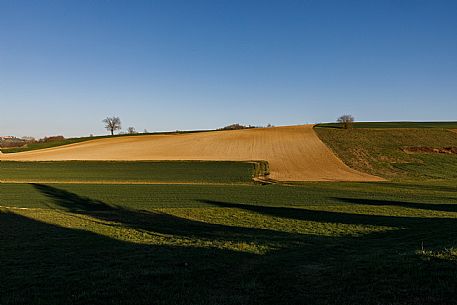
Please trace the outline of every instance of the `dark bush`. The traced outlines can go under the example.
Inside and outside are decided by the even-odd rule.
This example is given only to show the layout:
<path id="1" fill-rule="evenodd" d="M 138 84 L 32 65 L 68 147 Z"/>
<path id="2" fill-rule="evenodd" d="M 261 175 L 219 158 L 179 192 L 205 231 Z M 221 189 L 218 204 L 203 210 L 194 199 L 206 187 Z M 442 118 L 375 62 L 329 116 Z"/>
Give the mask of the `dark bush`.
<path id="1" fill-rule="evenodd" d="M 49 142 L 62 141 L 66 139 L 62 136 L 60 134 L 59 136 L 55 136 L 45 137 L 39 140 L 38 142 L 41 143 L 47 143 Z"/>
<path id="2" fill-rule="evenodd" d="M 219 129 L 220 130 L 238 130 L 243 129 L 256 128 L 255 126 L 249 125 L 247 126 L 236 123 L 234 124 L 232 124 Z"/>

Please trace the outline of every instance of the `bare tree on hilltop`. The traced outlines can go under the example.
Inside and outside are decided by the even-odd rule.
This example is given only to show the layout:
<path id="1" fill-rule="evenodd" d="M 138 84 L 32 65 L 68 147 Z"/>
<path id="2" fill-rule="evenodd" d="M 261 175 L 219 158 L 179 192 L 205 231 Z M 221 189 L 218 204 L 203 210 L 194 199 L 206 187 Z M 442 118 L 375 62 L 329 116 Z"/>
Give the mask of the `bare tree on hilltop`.
<path id="1" fill-rule="evenodd" d="M 343 129 L 348 129 L 353 127 L 354 119 L 355 118 L 351 115 L 341 115 L 337 120 L 337 122 L 341 124 Z"/>
<path id="2" fill-rule="evenodd" d="M 121 128 L 121 121 L 119 117 L 114 117 L 108 117 L 103 120 L 103 121 L 105 124 L 105 128 L 112 133 L 110 134 L 113 135 L 114 135 L 114 131 L 122 129 Z"/>

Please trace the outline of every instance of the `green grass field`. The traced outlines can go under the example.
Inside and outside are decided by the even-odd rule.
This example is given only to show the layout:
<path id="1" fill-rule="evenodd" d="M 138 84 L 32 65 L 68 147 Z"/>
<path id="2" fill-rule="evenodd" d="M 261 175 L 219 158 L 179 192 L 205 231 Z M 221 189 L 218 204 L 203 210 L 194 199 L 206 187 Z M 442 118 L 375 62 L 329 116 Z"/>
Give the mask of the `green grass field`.
<path id="1" fill-rule="evenodd" d="M 453 183 L 430 184 L 370 183 L 308 183 L 298 186 L 278 185 L 121 185 L 43 184 L 0 184 L 1 204 L 11 208 L 0 208 L 1 289 L 0 304 L 319 304 L 453 304 L 457 302 L 455 278 L 457 274 L 456 254 L 457 210 L 457 186 Z"/>
<path id="2" fill-rule="evenodd" d="M 258 165 L 254 163 L 243 162 L 207 161 L 196 162 L 180 161 L 150 161 L 140 162 L 78 161 L 40 162 L 25 162 L 3 161 L 0 165 L 0 181 L 27 182 L 39 181 L 44 182 L 101 182 L 146 183 L 150 182 L 161 183 L 251 183 Z"/>
<path id="3" fill-rule="evenodd" d="M 389 182 L 369 183 L 347 183 L 317 182 L 259 185 L 251 179 L 266 169 L 264 164 L 222 162 L 0 162 L 0 180 L 32 183 L 0 183 L 0 304 L 101 304 L 254 304 L 311 304 L 316 305 L 341 304 L 354 305 L 457 304 L 457 198 L 456 155 L 408 154 L 400 149 L 405 146 L 454 146 L 457 142 L 457 135 L 442 129 L 353 129 L 317 128 L 318 135 L 347 163 L 354 167 L 391 178 Z"/>
<path id="4" fill-rule="evenodd" d="M 352 129 L 314 128 L 318 135 L 346 164 L 353 168 L 389 179 L 414 180 L 434 179 L 438 180 L 457 179 L 457 155 L 430 153 L 406 153 L 401 149 L 407 147 L 431 147 L 435 148 L 450 147 L 457 147 L 457 133 L 442 128 L 411 128 L 395 129 L 359 128 Z"/>

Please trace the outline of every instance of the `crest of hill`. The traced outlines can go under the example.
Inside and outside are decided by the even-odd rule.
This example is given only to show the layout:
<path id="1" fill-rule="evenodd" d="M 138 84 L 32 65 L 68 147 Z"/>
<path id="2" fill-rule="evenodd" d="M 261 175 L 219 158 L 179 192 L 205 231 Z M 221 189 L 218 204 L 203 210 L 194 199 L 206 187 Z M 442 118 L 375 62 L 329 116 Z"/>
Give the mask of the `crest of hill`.
<path id="1" fill-rule="evenodd" d="M 197 160 L 220 161 L 248 161 L 261 160 L 268 161 L 270 168 L 270 179 L 284 181 L 379 181 L 384 179 L 349 168 L 317 137 L 312 125 L 302 125 L 267 128 L 251 128 L 239 130 L 228 130 L 222 133 L 217 131 L 196 133 L 128 136 L 105 138 L 46 149 L 2 155 L 1 160 L 35 161 L 90 160 L 117 160 L 121 161 L 156 160 Z"/>

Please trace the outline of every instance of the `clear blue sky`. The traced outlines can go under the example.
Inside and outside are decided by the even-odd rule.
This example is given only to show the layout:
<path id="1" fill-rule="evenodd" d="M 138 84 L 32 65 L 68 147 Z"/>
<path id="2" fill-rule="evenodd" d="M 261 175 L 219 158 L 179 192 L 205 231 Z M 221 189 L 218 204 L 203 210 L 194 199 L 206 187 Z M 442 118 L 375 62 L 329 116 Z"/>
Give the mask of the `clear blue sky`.
<path id="1" fill-rule="evenodd" d="M 422 0 L 410 1 L 338 1 L 279 1 L 220 0 L 202 1 L 113 1 L 94 0 L 44 1 L 0 0 L 0 135 L 39 136 L 60 134 L 74 136 L 105 133 L 101 120 L 108 115 L 120 115 L 124 127 L 133 126 L 142 131 L 200 129 L 217 128 L 231 123 L 287 125 L 335 120 L 341 114 L 350 113 L 361 121 L 410 120 L 457 120 L 457 1 Z"/>

